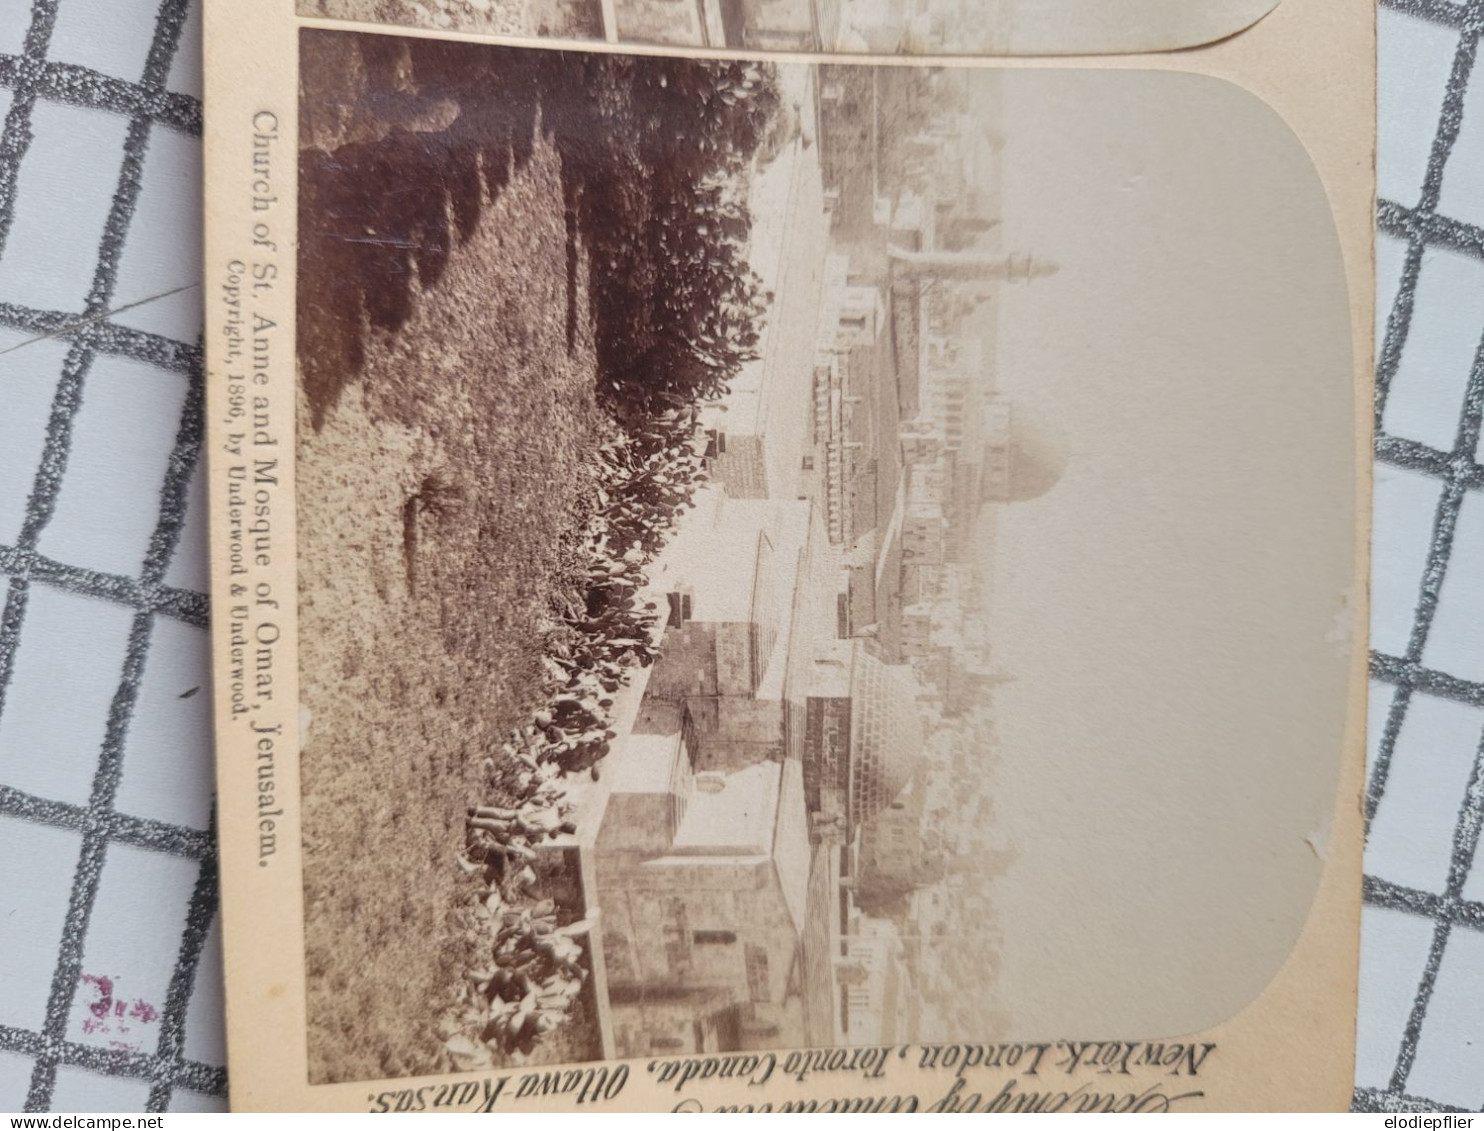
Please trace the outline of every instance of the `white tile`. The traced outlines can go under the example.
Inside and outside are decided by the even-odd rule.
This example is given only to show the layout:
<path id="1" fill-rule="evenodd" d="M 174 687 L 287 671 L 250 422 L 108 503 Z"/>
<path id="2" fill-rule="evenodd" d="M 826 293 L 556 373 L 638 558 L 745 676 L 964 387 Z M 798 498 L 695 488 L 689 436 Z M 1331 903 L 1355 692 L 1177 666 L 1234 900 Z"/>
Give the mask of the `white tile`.
<path id="1" fill-rule="evenodd" d="M 132 577 L 139 575 L 158 517 L 161 489 L 178 430 L 188 386 L 185 377 L 125 358 L 99 355 L 94 361 L 82 391 L 82 403 L 74 420 L 70 453 L 55 512 L 37 543 L 43 553 L 59 561 Z"/>
<path id="2" fill-rule="evenodd" d="M 1422 442 L 1444 451 L 1453 450 L 1467 382 L 1479 346 L 1484 319 L 1484 262 L 1452 252 L 1429 248 L 1423 256 L 1409 332 L 1391 385 L 1383 421 L 1384 430 L 1393 435 Z"/>
<path id="3" fill-rule="evenodd" d="M 206 462 L 204 454 L 198 460 L 187 489 L 187 505 L 186 520 L 165 576 L 166 584 L 190 591 L 205 592 L 209 585 L 209 562 L 207 541 L 208 507 L 206 496 Z"/>
<path id="4" fill-rule="evenodd" d="M 23 51 L 25 37 L 31 21 L 31 7 L 25 3 L 9 2 L 0 5 L 0 54 L 18 54 Z"/>
<path id="5" fill-rule="evenodd" d="M 142 78 L 149 49 L 155 32 L 154 6 L 114 1 L 81 3 L 76 0 L 65 0 L 59 7 L 47 54 L 51 60 L 84 66 L 132 82 Z"/>
<path id="6" fill-rule="evenodd" d="M 1398 1057 L 1404 1032 L 1431 943 L 1434 928 L 1428 919 L 1397 911 L 1367 906 L 1362 913 L 1361 928 L 1360 988 L 1357 1023 L 1356 1085 L 1363 1087 L 1387 1087 Z"/>
<path id="7" fill-rule="evenodd" d="M 1376 238 L 1377 303 L 1375 313 L 1375 351 L 1378 359 L 1383 344 L 1387 323 L 1393 309 L 1399 289 L 1408 246 L 1406 242 L 1378 231 Z"/>
<path id="8" fill-rule="evenodd" d="M 1476 849 L 1475 856 L 1467 878 L 1461 893 L 1463 899 L 1471 902 L 1484 903 L 1484 849 Z"/>
<path id="9" fill-rule="evenodd" d="M 161 128 L 152 133 L 149 154 L 141 178 L 141 189 L 120 266 L 113 307 L 126 307 L 111 320 L 123 326 L 190 343 L 197 341 L 201 332 L 202 298 L 199 283 L 202 252 L 201 140 Z"/>
<path id="10" fill-rule="evenodd" d="M 194 1113 L 224 1113 L 228 1111 L 228 1104 L 224 1097 L 208 1096 L 176 1087 L 172 1093 L 168 1108 L 169 1112 Z"/>
<path id="11" fill-rule="evenodd" d="M 124 773 L 114 805 L 121 812 L 202 829 L 208 826 L 213 786 L 209 633 L 166 617 L 156 617 L 138 697 L 125 742 Z"/>
<path id="12" fill-rule="evenodd" d="M 1380 652 L 1399 656 L 1405 653 L 1431 541 L 1435 512 L 1443 488 L 1437 481 L 1418 473 L 1378 464 L 1375 470 L 1374 487 L 1371 647 Z"/>
<path id="13" fill-rule="evenodd" d="M 31 335 L 9 329 L 0 329 L 0 351 L 9 351 L 0 356 L 0 484 L 0 545 L 14 544 L 24 522 L 27 502 L 44 445 L 54 392 L 68 349 L 67 343 L 56 339 L 37 340 Z"/>
<path id="14" fill-rule="evenodd" d="M 82 312 L 93 281 L 103 232 L 112 203 L 128 120 L 113 113 L 38 101 L 32 113 L 33 140 L 19 171 L 13 222 L 0 264 L 0 301 L 72 313 Z"/>
<path id="15" fill-rule="evenodd" d="M 0 1024 L 38 1032 L 45 1020 L 46 1005 L 70 896 L 72 882 L 81 852 L 81 838 L 78 834 L 7 816 L 0 816 L 0 887 L 0 987 Z"/>
<path id="16" fill-rule="evenodd" d="M 31 585 L 12 680 L 0 720 L 0 782 L 44 798 L 86 805 L 105 735 L 108 713 L 120 683 L 133 613 L 124 607 L 35 584 Z"/>
<path id="17" fill-rule="evenodd" d="M 199 98 L 202 92 L 202 51 L 201 0 L 192 0 L 167 83 L 168 90 Z"/>
<path id="18" fill-rule="evenodd" d="M 201 866 L 195 861 L 115 843 L 109 847 L 84 946 L 81 975 L 68 1026 L 68 1039 L 85 1045 L 152 1054 L 158 1047 L 163 1011 L 186 923 L 187 906 Z"/>
<path id="19" fill-rule="evenodd" d="M 22 1110 L 29 1088 L 34 1062 L 31 1058 L 0 1050 L 0 1112 L 18 1112 Z"/>
<path id="20" fill-rule="evenodd" d="M 1435 987 L 1419 1039 L 1416 1059 L 1408 1081 L 1408 1092 L 1472 1111 L 1484 1109 L 1484 933 L 1473 930 L 1454 928 L 1445 947 Z"/>
<path id="21" fill-rule="evenodd" d="M 1395 686 L 1372 679 L 1369 684 L 1367 704 L 1366 765 L 1367 779 L 1369 783 L 1374 767 L 1380 742 L 1396 692 Z"/>
<path id="22" fill-rule="evenodd" d="M 1437 211 L 1451 218 L 1474 224 L 1484 223 L 1484 202 L 1479 189 L 1484 185 L 1484 83 L 1479 82 L 1480 72 L 1476 64 L 1464 97 L 1461 127 L 1451 148 L 1444 172 Z"/>
<path id="23" fill-rule="evenodd" d="M 1378 17 L 1378 185 L 1380 196 L 1408 206 L 1417 205 L 1424 178 L 1429 154 L 1459 37 L 1457 31 L 1382 7 Z"/>
<path id="24" fill-rule="evenodd" d="M 1454 826 L 1484 729 L 1484 709 L 1417 693 L 1412 696 L 1392 757 L 1386 789 L 1370 829 L 1366 857 L 1366 872 L 1382 879 L 1435 894 L 1445 891 L 1452 854 Z"/>
<path id="25" fill-rule="evenodd" d="M 222 954 L 220 916 L 219 911 L 213 921 L 199 959 L 184 1032 L 183 1053 L 187 1059 L 214 1066 L 224 1066 L 226 1055 L 224 1025 L 224 974 Z"/>
<path id="26" fill-rule="evenodd" d="M 136 1078 L 110 1076 L 70 1066 L 58 1067 L 50 1109 L 57 1112 L 122 1114 L 143 1112 L 148 1098 L 150 1082 Z"/>
<path id="27" fill-rule="evenodd" d="M 1458 519 L 1448 566 L 1440 592 L 1438 608 L 1423 653 L 1423 664 L 1468 680 L 1484 681 L 1484 495 L 1472 492 L 1465 496 Z"/>

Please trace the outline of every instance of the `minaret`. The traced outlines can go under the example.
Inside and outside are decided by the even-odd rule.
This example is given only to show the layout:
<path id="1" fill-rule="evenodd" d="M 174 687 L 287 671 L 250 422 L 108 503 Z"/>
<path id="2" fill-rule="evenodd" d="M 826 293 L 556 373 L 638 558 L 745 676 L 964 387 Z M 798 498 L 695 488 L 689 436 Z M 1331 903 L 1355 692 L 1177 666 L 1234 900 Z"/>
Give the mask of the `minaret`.
<path id="1" fill-rule="evenodd" d="M 989 280 L 1010 283 L 1026 282 L 1056 274 L 1060 267 L 1055 262 L 1035 260 L 1028 254 L 991 255 L 975 252 L 961 252 L 934 250 L 917 252 L 892 245 L 887 248 L 894 271 L 901 271 L 910 277 L 940 280 Z"/>

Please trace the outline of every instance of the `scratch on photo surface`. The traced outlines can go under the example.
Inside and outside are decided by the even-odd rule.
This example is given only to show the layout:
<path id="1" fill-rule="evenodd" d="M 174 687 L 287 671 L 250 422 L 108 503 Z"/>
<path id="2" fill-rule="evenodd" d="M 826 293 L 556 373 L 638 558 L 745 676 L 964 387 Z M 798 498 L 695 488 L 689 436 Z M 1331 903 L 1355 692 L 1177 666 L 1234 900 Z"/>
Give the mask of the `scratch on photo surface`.
<path id="1" fill-rule="evenodd" d="M 192 283 L 167 290 L 138 301 L 121 306 L 93 315 L 67 322 L 51 332 L 34 336 L 5 349 L 0 349 L 0 356 L 11 353 L 36 343 L 70 335 L 97 323 L 110 319 L 125 312 L 137 309 L 171 296 L 200 287 L 198 283 Z"/>

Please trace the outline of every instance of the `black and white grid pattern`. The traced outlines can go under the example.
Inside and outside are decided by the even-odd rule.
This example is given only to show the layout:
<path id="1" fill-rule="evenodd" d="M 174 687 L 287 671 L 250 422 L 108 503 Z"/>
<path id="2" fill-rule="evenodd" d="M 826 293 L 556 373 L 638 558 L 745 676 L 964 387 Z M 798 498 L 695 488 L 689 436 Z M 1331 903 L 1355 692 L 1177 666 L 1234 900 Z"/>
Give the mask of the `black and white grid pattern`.
<path id="1" fill-rule="evenodd" d="M 199 276 L 199 29 L 188 0 L 4 0 L 0 5 L 0 539 L 0 1050 L 0 1110 L 214 1110 L 224 1092 L 215 850 L 211 814 L 203 498 L 197 486 L 203 411 Z"/>
<path id="2" fill-rule="evenodd" d="M 204 503 L 198 453 L 202 423 L 199 263 L 199 14 L 187 0 L 0 0 L 0 572 L 0 1110 L 220 1110 L 225 1084 L 211 790 Z M 1381 117 L 1376 524 L 1366 897 L 1356 1109 L 1477 1110 L 1484 1106 L 1484 868 L 1473 869 L 1484 809 L 1484 473 L 1478 449 L 1484 403 L 1484 80 L 1470 84 L 1484 18 L 1484 0 L 1388 0 L 1381 13 Z"/>
<path id="3" fill-rule="evenodd" d="M 1479 453 L 1484 374 L 1484 76 L 1472 82 L 1484 14 L 1481 1 L 1389 0 L 1380 13 L 1380 114 L 1375 509 L 1369 772 L 1365 806 L 1368 834 L 1356 1107 L 1362 1111 L 1484 1109 L 1484 868 L 1474 868 L 1484 810 L 1484 477 Z"/>

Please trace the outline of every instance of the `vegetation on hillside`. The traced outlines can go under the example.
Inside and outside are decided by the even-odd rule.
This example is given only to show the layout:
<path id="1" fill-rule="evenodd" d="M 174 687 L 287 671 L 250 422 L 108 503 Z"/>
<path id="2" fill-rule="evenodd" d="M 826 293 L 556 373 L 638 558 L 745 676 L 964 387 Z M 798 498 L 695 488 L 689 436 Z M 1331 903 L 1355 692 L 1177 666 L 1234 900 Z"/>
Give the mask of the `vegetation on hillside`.
<path id="1" fill-rule="evenodd" d="M 467 918 L 476 952 L 440 1023 L 444 1046 L 425 1065 L 399 1060 L 395 1070 L 544 1057 L 538 1041 L 561 1060 L 589 1055 L 574 1018 L 592 1020 L 581 953 L 587 940 L 532 850 L 570 828 L 559 779 L 596 769 L 609 747 L 608 710 L 629 669 L 653 662 L 661 615 L 640 597 L 645 571 L 704 475 L 696 444 L 697 406 L 725 394 L 732 378 L 756 353 L 765 300 L 748 260 L 747 172 L 777 142 L 779 99 L 771 67 L 753 62 L 651 59 L 360 36 L 325 37 L 331 47 L 355 46 L 356 58 L 335 61 L 360 93 L 331 122 L 302 130 L 299 319 L 301 381 L 312 433 L 323 430 L 347 391 L 359 383 L 443 381 L 435 358 L 412 374 L 367 364 L 374 343 L 398 339 L 420 308 L 443 301 L 439 287 L 464 244 L 501 238 L 480 221 L 529 161 L 537 142 L 560 157 L 567 309 L 542 312 L 565 322 L 567 352 L 579 351 L 589 329 L 596 361 L 593 397 L 606 421 L 579 462 L 576 503 L 548 516 L 543 535 L 561 546 L 564 575 L 551 581 L 549 615 L 538 636 L 545 676 L 526 681 L 528 718 L 489 752 L 464 841 L 451 851 L 475 877 L 478 900 Z M 479 589 L 476 573 L 439 579 L 435 556 L 470 491 L 495 491 L 496 472 L 515 455 L 456 440 L 472 428 L 431 395 L 371 398 L 398 423 L 425 429 L 437 445 L 490 466 L 452 469 L 464 482 L 408 499 L 404 521 L 433 581 L 459 590 L 431 595 L 468 611 L 457 663 L 477 662 L 488 642 Z M 520 280 L 492 276 L 487 308 L 475 294 L 468 318 L 490 317 Z M 500 326 L 501 339 L 525 349 L 522 327 Z M 409 556 L 408 583 L 428 588 Z M 519 358 L 499 366 L 519 381 Z M 512 703 L 489 708 L 508 720 Z M 526 638 L 496 645 L 529 649 Z"/>

